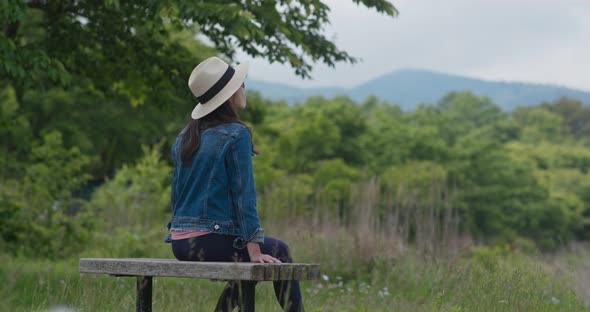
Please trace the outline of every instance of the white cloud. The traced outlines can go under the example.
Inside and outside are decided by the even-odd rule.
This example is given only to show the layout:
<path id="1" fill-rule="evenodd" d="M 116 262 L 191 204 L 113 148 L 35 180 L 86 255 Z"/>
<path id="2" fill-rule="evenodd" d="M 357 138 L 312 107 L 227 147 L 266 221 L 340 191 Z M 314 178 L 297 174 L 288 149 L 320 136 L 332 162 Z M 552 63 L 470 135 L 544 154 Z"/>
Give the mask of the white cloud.
<path id="1" fill-rule="evenodd" d="M 590 61 L 587 56 L 590 52 L 590 2 L 583 0 L 563 0 L 559 2 L 546 0 L 502 0 L 490 1 L 458 0 L 441 1 L 431 0 L 404 0 L 392 1 L 401 12 L 398 18 L 393 19 L 356 5 L 351 0 L 326 0 L 332 9 L 331 18 L 332 24 L 326 28 L 327 34 L 335 36 L 337 46 L 355 56 L 362 58 L 362 62 L 353 66 L 346 64 L 338 64 L 336 70 L 317 63 L 312 73 L 314 81 L 302 81 L 286 66 L 270 64 L 261 59 L 252 60 L 250 78 L 276 81 L 303 86 L 352 86 L 399 68 L 422 68 L 488 79 L 550 83 L 590 90 Z M 240 55 L 241 60 L 248 58 Z"/>

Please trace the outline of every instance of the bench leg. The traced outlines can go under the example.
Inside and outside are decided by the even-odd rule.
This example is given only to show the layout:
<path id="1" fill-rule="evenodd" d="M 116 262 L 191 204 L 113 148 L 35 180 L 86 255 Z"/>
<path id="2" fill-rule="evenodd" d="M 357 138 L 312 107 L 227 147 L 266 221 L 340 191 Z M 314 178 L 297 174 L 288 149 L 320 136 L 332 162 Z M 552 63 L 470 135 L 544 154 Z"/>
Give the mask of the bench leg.
<path id="1" fill-rule="evenodd" d="M 218 312 L 224 312 L 233 311 L 236 306 L 240 312 L 255 312 L 255 289 L 257 282 L 253 281 L 228 281 L 228 282 L 219 299 L 215 311 Z"/>
<path id="2" fill-rule="evenodd" d="M 152 276 L 137 276 L 136 291 L 137 295 L 136 300 L 136 312 L 152 312 Z"/>
<path id="3" fill-rule="evenodd" d="M 256 282 L 249 282 L 243 281 L 240 283 L 241 287 L 241 291 L 239 311 L 242 312 L 255 312 L 255 292 Z"/>

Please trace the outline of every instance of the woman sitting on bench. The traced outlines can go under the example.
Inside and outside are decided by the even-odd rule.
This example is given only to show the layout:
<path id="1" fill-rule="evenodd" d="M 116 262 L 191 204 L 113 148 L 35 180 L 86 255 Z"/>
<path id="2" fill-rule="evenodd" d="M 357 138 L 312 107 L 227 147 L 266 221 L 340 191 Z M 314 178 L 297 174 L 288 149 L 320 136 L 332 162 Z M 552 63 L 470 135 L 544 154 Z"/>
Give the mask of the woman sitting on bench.
<path id="1" fill-rule="evenodd" d="M 188 83 L 190 89 L 200 102 L 191 113 L 192 118 L 178 136 L 172 147 L 173 170 L 171 197 L 172 220 L 167 224 L 170 232 L 167 242 L 171 242 L 174 255 L 180 261 L 210 261 L 271 263 L 292 262 L 287 245 L 280 240 L 264 236 L 264 231 L 260 226 L 256 205 L 256 197 L 252 166 L 252 156 L 258 154 L 253 148 L 250 129 L 239 120 L 236 111 L 245 109 L 246 101 L 244 81 L 248 70 L 248 64 L 240 64 L 233 68 L 219 58 L 213 57 L 202 62 L 192 71 Z M 274 288 L 278 301 L 285 311 L 303 311 L 299 281 L 274 281 Z M 230 311 L 238 304 L 239 292 L 236 282 L 229 282 L 218 301 L 216 311 Z"/>

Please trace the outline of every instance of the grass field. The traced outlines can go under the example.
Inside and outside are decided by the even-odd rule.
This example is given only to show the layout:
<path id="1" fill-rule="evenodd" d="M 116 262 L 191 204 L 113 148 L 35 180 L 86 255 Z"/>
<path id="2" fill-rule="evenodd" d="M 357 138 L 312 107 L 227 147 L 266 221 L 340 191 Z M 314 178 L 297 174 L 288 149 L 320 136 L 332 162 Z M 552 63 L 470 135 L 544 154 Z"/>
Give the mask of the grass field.
<path id="1" fill-rule="evenodd" d="M 587 264 L 588 252 L 570 251 L 551 256 L 527 256 L 518 252 L 500 248 L 473 248 L 468 252 L 455 257 L 420 257 L 410 249 L 395 257 L 373 259 L 369 264 L 342 260 L 351 257 L 351 250 L 340 252 L 336 249 L 322 248 L 323 252 L 316 258 L 305 252 L 305 244 L 291 244 L 292 252 L 301 256 L 300 261 L 317 261 L 321 263 L 323 275 L 320 281 L 302 283 L 306 311 L 589 311 L 586 293 L 590 284 L 590 269 Z M 135 280 L 131 278 L 119 278 L 78 274 L 77 259 L 55 261 L 23 259 L 2 255 L 0 259 L 0 311 L 43 311 L 65 307 L 77 311 L 132 311 L 135 303 Z M 154 278 L 153 311 L 212 311 L 224 283 L 200 280 L 165 278 Z M 257 311 L 281 311 L 275 299 L 270 282 L 257 285 Z"/>

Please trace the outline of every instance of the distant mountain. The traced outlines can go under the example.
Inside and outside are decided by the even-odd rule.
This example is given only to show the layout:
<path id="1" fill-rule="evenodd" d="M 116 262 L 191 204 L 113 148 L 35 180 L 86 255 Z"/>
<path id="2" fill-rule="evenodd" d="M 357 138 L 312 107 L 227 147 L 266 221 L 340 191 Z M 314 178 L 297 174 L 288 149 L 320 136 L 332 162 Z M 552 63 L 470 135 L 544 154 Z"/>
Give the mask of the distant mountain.
<path id="1" fill-rule="evenodd" d="M 514 82 L 489 81 L 424 70 L 406 69 L 396 71 L 366 82 L 353 88 L 298 88 L 279 83 L 251 80 L 247 82 L 248 88 L 259 92 L 265 97 L 275 100 L 285 100 L 290 103 L 303 102 L 308 96 L 319 95 L 326 97 L 332 97 L 336 95 L 346 95 L 357 101 L 361 102 L 371 95 L 375 95 L 380 99 L 399 104 L 405 110 L 410 110 L 421 103 L 433 104 L 451 91 L 469 91 L 480 96 L 486 96 L 505 110 L 509 111 L 518 106 L 534 105 L 544 101 L 551 101 L 563 96 L 579 99 L 585 104 L 590 104 L 590 92 L 582 91 L 559 86 Z"/>

